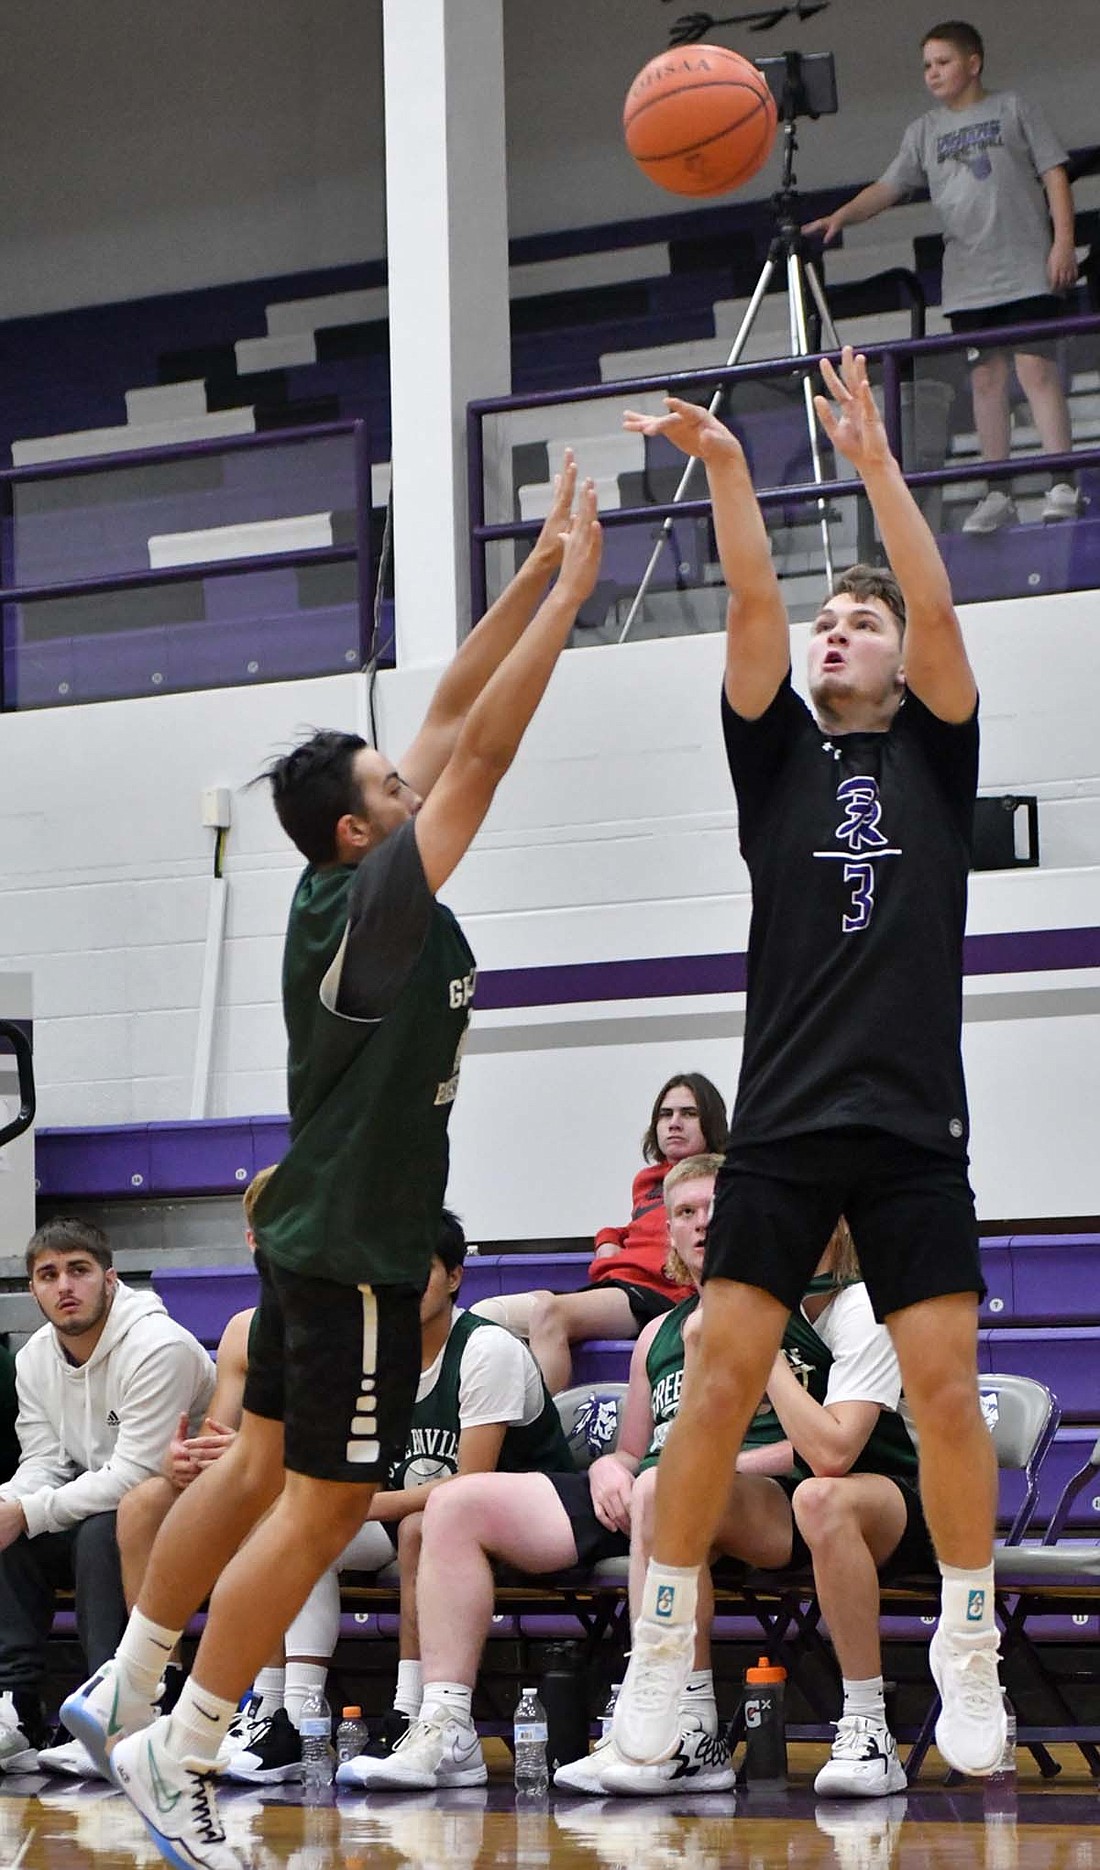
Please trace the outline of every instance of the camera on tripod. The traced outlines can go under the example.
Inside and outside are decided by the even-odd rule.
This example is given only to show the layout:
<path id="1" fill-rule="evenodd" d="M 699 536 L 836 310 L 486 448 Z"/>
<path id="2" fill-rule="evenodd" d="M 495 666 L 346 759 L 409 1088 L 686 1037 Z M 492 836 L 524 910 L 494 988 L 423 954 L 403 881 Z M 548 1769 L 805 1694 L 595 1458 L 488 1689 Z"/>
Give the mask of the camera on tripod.
<path id="1" fill-rule="evenodd" d="M 794 50 L 780 55 L 760 58 L 755 62 L 775 100 L 780 121 L 791 122 L 800 115 L 814 119 L 838 113 L 838 100 L 834 56 L 830 53 L 803 54 Z"/>

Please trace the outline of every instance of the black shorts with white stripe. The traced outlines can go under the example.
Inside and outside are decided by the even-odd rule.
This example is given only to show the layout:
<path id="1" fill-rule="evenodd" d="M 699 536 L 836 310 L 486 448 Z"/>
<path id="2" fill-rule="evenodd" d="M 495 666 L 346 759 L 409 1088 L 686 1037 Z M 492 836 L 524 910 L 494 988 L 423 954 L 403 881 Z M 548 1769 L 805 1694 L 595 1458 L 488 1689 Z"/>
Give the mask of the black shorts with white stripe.
<path id="1" fill-rule="evenodd" d="M 384 1482 L 392 1461 L 404 1450 L 421 1369 L 420 1292 L 412 1286 L 350 1286 L 293 1272 L 256 1253 L 262 1296 L 250 1333 L 244 1410 L 285 1424 L 285 1468 L 313 1478 L 357 1484 Z"/>

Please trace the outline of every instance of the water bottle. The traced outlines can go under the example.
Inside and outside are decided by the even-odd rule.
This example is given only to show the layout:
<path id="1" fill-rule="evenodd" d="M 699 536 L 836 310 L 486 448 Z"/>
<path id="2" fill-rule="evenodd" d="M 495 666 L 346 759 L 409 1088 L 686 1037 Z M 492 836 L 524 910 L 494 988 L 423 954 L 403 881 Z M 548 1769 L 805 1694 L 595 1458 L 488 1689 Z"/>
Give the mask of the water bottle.
<path id="1" fill-rule="evenodd" d="M 546 1711 L 548 1771 L 551 1775 L 560 1767 L 587 1755 L 589 1742 L 587 1687 L 581 1664 L 580 1646 L 574 1642 L 549 1645 L 541 1681 L 541 1700 Z"/>
<path id="2" fill-rule="evenodd" d="M 749 1785 L 762 1789 L 779 1788 L 787 1784 L 787 1757 L 784 1713 L 785 1669 L 761 1656 L 756 1667 L 750 1667 L 745 1673 L 744 1712 L 746 1748 L 745 1775 Z"/>
<path id="3" fill-rule="evenodd" d="M 1006 1736 L 1004 1750 L 995 1772 L 989 1776 L 990 1780 L 1003 1783 L 1014 1781 L 1016 1774 L 1016 1759 L 1017 1725 L 1015 1710 L 1007 1694 L 1003 1692 L 1003 1702 L 1006 1720 Z"/>
<path id="4" fill-rule="evenodd" d="M 547 1795 L 549 1781 L 547 1750 L 548 1734 L 546 1713 L 534 1687 L 524 1687 L 515 1712 L 513 1733 L 515 1771 L 514 1780 L 516 1792 L 533 1798 Z"/>
<path id="5" fill-rule="evenodd" d="M 336 1731 L 336 1756 L 338 1765 L 355 1758 L 364 1751 L 368 1738 L 367 1726 L 362 1717 L 361 1707 L 354 1705 L 343 1708 L 341 1721 Z"/>
<path id="6" fill-rule="evenodd" d="M 602 1742 L 608 1739 L 611 1732 L 615 1707 L 622 1685 L 621 1683 L 617 1683 L 612 1686 L 608 1702 L 600 1718 L 600 1741 Z"/>
<path id="7" fill-rule="evenodd" d="M 335 1754 L 331 1740 L 332 1724 L 330 1707 L 322 1690 L 312 1690 L 303 1702 L 299 1723 L 303 1782 L 307 1790 L 318 1790 L 332 1785 L 335 1773 Z"/>

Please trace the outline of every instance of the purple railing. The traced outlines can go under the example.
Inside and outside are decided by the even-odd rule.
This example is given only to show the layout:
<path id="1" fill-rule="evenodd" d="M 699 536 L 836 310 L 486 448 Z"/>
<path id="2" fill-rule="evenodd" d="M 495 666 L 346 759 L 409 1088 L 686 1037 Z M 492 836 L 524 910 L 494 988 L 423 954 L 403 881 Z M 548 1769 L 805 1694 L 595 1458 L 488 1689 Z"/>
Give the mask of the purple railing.
<path id="1" fill-rule="evenodd" d="M 596 401 L 614 401 L 626 407 L 639 394 L 702 387 L 713 391 L 727 384 L 783 379 L 818 369 L 822 357 L 836 358 L 835 350 L 822 350 L 797 359 L 787 356 L 746 364 L 691 370 L 533 394 L 485 399 L 470 403 L 467 417 L 469 509 L 471 520 L 471 615 L 481 616 L 488 604 L 486 546 L 500 540 L 534 538 L 541 528 L 541 520 L 487 523 L 485 513 L 484 428 L 485 418 L 514 411 Z M 944 353 L 964 351 L 983 340 L 983 333 L 907 339 L 862 347 L 871 367 L 881 366 L 885 422 L 892 447 L 912 489 L 933 488 L 982 479 L 993 481 L 1037 471 L 1071 471 L 1100 464 L 1100 445 L 1078 448 L 1066 454 L 1020 454 L 998 462 L 979 461 L 915 471 L 905 469 L 902 406 L 905 368 Z M 764 509 L 863 494 L 862 483 L 854 477 L 757 488 L 758 501 Z M 1021 324 L 986 335 L 1008 351 L 1029 339 L 1071 339 L 1100 334 L 1100 315 L 1091 314 L 1055 322 Z M 600 515 L 604 527 L 650 526 L 668 517 L 699 518 L 710 516 L 710 500 L 700 498 L 608 510 Z"/>
<path id="2" fill-rule="evenodd" d="M 7 607 L 16 604 L 102 595 L 312 566 L 355 563 L 357 570 L 357 630 L 362 662 L 370 653 L 373 624 L 373 586 L 371 552 L 371 455 L 367 424 L 359 418 L 334 422 L 160 446 L 0 470 L 0 615 L 4 616 L 3 654 L 0 658 L 0 710 L 9 704 L 4 691 L 4 671 L 15 646 L 10 642 Z M 13 494 L 19 486 L 155 467 L 195 458 L 299 446 L 344 436 L 351 438 L 354 539 L 349 543 L 195 562 L 163 568 L 143 568 L 49 581 L 20 583 L 10 570 L 16 520 Z M 58 528 L 64 526 L 64 514 L 57 514 Z M 309 611 L 303 611 L 303 623 L 308 627 Z M 308 499 L 308 482 L 302 496 Z"/>

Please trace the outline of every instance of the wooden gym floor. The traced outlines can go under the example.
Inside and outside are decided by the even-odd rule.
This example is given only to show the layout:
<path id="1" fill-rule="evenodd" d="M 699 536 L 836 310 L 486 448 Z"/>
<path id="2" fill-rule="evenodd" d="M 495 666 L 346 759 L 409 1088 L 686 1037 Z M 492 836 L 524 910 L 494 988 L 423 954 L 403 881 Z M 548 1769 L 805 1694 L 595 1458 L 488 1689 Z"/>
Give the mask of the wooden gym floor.
<path id="1" fill-rule="evenodd" d="M 220 1799 L 230 1840 L 253 1870 L 488 1870 L 514 1865 L 516 1870 L 778 1870 L 778 1866 L 835 1870 L 1100 1870 L 1100 1792 L 1073 1748 L 1053 1749 L 1064 1765 L 1060 1778 L 1043 1784 L 1025 1755 L 1015 1792 L 970 1785 L 944 1788 L 934 1754 L 917 1789 L 881 1801 L 815 1801 L 811 1779 L 824 1754 L 823 1748 L 792 1747 L 791 1787 L 784 1795 L 728 1794 L 691 1799 L 593 1800 L 551 1794 L 547 1809 L 516 1812 L 504 1747 L 490 1744 L 490 1787 L 439 1793 L 351 1795 L 306 1808 L 297 1788 L 227 1789 Z M 128 1804 L 112 1787 L 26 1777 L 0 1784 L 0 1870 L 18 1861 L 22 1870 L 130 1870 L 162 1863 Z"/>

